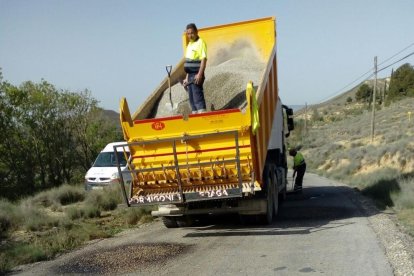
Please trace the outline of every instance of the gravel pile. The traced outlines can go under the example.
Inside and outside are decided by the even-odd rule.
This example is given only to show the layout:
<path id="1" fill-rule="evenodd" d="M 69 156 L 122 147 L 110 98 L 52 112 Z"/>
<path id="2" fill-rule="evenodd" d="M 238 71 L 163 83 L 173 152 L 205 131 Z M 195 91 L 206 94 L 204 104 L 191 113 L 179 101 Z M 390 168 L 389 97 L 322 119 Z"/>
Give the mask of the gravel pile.
<path id="1" fill-rule="evenodd" d="M 246 102 L 245 97 L 245 89 L 248 81 L 253 81 L 253 84 L 257 87 L 266 65 L 260 58 L 255 48 L 245 41 L 239 41 L 228 47 L 219 49 L 210 55 L 213 56 L 208 59 L 206 70 L 205 72 L 206 78 L 204 85 L 204 93 L 208 111 L 235 108 L 243 108 Z M 181 83 L 172 84 L 171 92 L 173 107 L 171 107 L 169 96 L 169 88 L 164 92 L 157 106 L 153 107 L 156 108 L 155 117 L 162 117 L 181 114 L 185 116 L 191 113 L 191 109 L 189 105 L 188 94 Z"/>
<path id="2" fill-rule="evenodd" d="M 120 274 L 139 271 L 150 265 L 158 264 L 165 262 L 170 258 L 175 257 L 183 252 L 187 249 L 188 245 L 164 243 L 140 243 L 135 244 L 120 246 L 104 250 L 95 251 L 90 254 L 77 257 L 72 259 L 64 265 L 60 266 L 57 272 L 60 274 L 65 274 L 69 273 L 80 274 L 88 273 L 93 274 L 105 274 L 109 275 Z"/>

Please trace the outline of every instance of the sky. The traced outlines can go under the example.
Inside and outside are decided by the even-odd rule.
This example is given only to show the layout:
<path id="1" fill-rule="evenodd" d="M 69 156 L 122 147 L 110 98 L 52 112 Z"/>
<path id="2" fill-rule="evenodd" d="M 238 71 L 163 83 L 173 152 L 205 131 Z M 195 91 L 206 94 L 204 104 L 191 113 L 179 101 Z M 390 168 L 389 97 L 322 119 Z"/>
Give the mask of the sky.
<path id="1" fill-rule="evenodd" d="M 271 16 L 276 17 L 279 94 L 284 103 L 290 105 L 317 104 L 348 90 L 370 75 L 363 75 L 374 68 L 374 56 L 378 58 L 379 69 L 397 63 L 379 72 L 378 77 L 388 77 L 392 70 L 407 62 L 414 66 L 414 55 L 399 62 L 395 62 L 414 51 L 414 0 L 264 0 L 251 1 L 243 0 L 181 0 L 173 1 L 163 0 L 0 0 L 0 65 L 4 80 L 18 86 L 25 81 L 39 82 L 43 79 L 54 85 L 59 89 L 80 92 L 88 89 L 102 108 L 117 111 L 122 97 L 127 98 L 131 112 L 135 111 L 166 76 L 165 65 L 176 65 L 183 56 L 181 37 L 187 23 L 194 22 L 200 28 Z"/>

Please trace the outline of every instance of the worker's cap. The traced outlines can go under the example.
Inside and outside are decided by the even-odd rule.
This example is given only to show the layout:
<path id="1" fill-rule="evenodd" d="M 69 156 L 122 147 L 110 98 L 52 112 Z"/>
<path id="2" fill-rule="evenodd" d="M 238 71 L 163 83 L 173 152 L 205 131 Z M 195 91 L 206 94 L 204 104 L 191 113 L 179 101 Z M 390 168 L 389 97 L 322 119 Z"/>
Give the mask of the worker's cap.
<path id="1" fill-rule="evenodd" d="M 188 25 L 187 23 L 186 30 L 190 29 L 194 29 L 192 30 L 197 31 L 197 28 L 195 24 L 193 23 L 189 23 Z"/>

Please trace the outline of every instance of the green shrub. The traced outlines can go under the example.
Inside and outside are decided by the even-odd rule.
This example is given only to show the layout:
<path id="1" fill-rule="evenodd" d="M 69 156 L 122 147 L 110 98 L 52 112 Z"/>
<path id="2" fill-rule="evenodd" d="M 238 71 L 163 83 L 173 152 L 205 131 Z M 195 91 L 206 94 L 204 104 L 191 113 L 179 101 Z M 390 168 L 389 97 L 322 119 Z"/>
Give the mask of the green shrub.
<path id="1" fill-rule="evenodd" d="M 84 224 L 83 227 L 82 231 L 87 235 L 87 240 L 100 239 L 104 238 L 108 238 L 112 236 L 112 232 L 110 231 L 113 229 L 108 229 L 104 230 L 101 228 L 97 227 L 97 225 L 88 224 Z"/>
<path id="2" fill-rule="evenodd" d="M 26 199 L 39 206 L 48 207 L 54 206 L 53 207 L 55 210 L 60 208 L 61 205 L 66 205 L 82 201 L 85 199 L 85 192 L 82 186 L 73 186 L 66 184 L 62 185 L 62 186 L 38 193 L 33 198 Z"/>
<path id="3" fill-rule="evenodd" d="M 393 179 L 382 179 L 372 185 L 365 188 L 362 191 L 363 194 L 373 198 L 379 208 L 384 209 L 387 207 L 393 207 L 394 205 L 391 195 L 395 193 L 398 193 L 401 189 L 397 180 Z"/>
<path id="4" fill-rule="evenodd" d="M 35 244 L 46 252 L 49 257 L 53 256 L 57 253 L 66 250 L 74 248 L 80 245 L 89 239 L 89 234 L 84 230 L 83 226 L 77 226 L 65 231 L 66 230 L 57 230 L 51 233 L 47 239 L 43 237 L 36 239 Z"/>
<path id="5" fill-rule="evenodd" d="M 125 216 L 126 223 L 129 225 L 136 225 L 139 221 L 141 218 L 143 214 L 142 209 L 138 208 L 128 208 L 126 213 Z"/>
<path id="6" fill-rule="evenodd" d="M 350 175 L 354 174 L 355 172 L 359 170 L 361 166 L 359 161 L 356 161 L 354 160 L 347 165 L 339 167 L 338 169 L 333 170 L 328 173 L 327 174 L 328 177 L 332 177 L 335 179 L 345 181 L 345 180 L 349 180 Z"/>
<path id="7" fill-rule="evenodd" d="M 0 238 L 3 237 L 7 236 L 9 232 L 18 228 L 18 227 L 21 223 L 23 219 L 21 215 L 17 206 L 5 199 L 0 199 Z"/>
<path id="8" fill-rule="evenodd" d="M 18 243 L 14 242 L 7 245 L 7 246 L 3 247 L 0 256 L 0 275 L 9 271 L 14 267 L 18 265 L 26 263 L 30 263 L 40 261 L 47 259 L 47 257 L 44 250 L 33 243 L 22 243 L 18 242 Z"/>
<path id="9" fill-rule="evenodd" d="M 65 212 L 69 219 L 73 220 L 81 218 L 84 216 L 83 211 L 81 208 L 72 206 L 66 209 Z"/>
<path id="10" fill-rule="evenodd" d="M 71 220 L 67 218 L 63 218 L 59 220 L 59 225 L 60 229 L 65 230 L 69 230 L 73 228 L 74 224 L 75 223 Z"/>
<path id="11" fill-rule="evenodd" d="M 101 213 L 99 207 L 90 205 L 87 205 L 83 206 L 73 206 L 69 208 L 68 207 L 65 211 L 69 219 L 74 220 L 82 218 L 91 218 L 100 217 Z"/>
<path id="12" fill-rule="evenodd" d="M 374 185 L 379 182 L 382 181 L 394 180 L 400 177 L 400 173 L 396 169 L 388 168 L 382 168 L 371 173 L 356 175 L 358 176 L 352 176 L 350 183 L 352 186 L 356 186 L 361 188 L 362 189 Z"/>
<path id="13" fill-rule="evenodd" d="M 118 205 L 122 202 L 122 200 L 119 189 L 118 187 L 108 187 L 108 188 L 101 190 L 96 190 L 90 191 L 87 195 L 86 201 L 87 205 L 94 206 L 98 207 L 100 210 L 107 211 L 116 209 Z"/>
<path id="14" fill-rule="evenodd" d="M 411 178 L 407 179 L 399 179 L 399 183 L 400 185 L 401 191 L 391 194 L 392 199 L 395 204 L 395 207 L 399 209 L 399 210 L 408 209 L 414 209 L 414 178 Z"/>
<path id="15" fill-rule="evenodd" d="M 32 231 L 37 231 L 46 230 L 59 225 L 59 219 L 57 218 L 53 218 L 49 216 L 40 210 L 36 209 L 30 209 L 32 210 L 28 210 L 22 211 L 24 215 L 24 223 L 23 227 L 27 230 Z"/>
<path id="16" fill-rule="evenodd" d="M 3 246 L 0 252 L 0 275 L 2 275 L 9 271 L 14 267 L 18 265 L 40 261 L 52 258 L 58 253 L 75 248 L 82 244 L 86 241 L 99 238 L 107 238 L 111 236 L 110 233 L 101 229 L 97 225 L 87 224 L 82 224 L 74 225 L 72 224 L 70 228 L 64 229 L 55 228 L 50 230 L 47 234 L 34 236 L 30 241 L 22 242 L 10 242 Z"/>
<path id="17" fill-rule="evenodd" d="M 72 186 L 65 184 L 60 187 L 56 192 L 56 196 L 60 204 L 65 205 L 82 201 L 85 199 L 85 192 L 83 188 L 79 186 Z"/>
<path id="18" fill-rule="evenodd" d="M 56 197 L 55 193 L 56 189 L 50 189 L 52 190 L 44 191 L 43 191 L 37 194 L 30 199 L 35 205 L 43 206 L 44 207 L 48 207 L 52 205 L 52 204 L 56 204 Z"/>
<path id="19" fill-rule="evenodd" d="M 60 203 L 56 202 L 54 202 L 50 207 L 51 211 L 58 212 L 62 212 L 63 210 L 62 205 Z"/>
<path id="20" fill-rule="evenodd" d="M 153 209 L 153 207 L 143 206 L 145 207 L 132 207 L 124 209 L 121 215 L 124 219 L 127 225 L 135 225 L 139 223 L 143 223 L 148 222 L 153 220 L 153 217 L 151 216 L 151 212 Z"/>
<path id="21" fill-rule="evenodd" d="M 100 217 L 101 213 L 101 210 L 97 207 L 99 206 L 93 206 L 87 205 L 83 207 L 83 213 L 85 218 L 93 218 Z"/>
<path id="22" fill-rule="evenodd" d="M 143 223 L 148 223 L 154 220 L 154 217 L 152 215 L 146 214 L 142 216 L 139 222 L 140 223 L 145 224 Z"/>

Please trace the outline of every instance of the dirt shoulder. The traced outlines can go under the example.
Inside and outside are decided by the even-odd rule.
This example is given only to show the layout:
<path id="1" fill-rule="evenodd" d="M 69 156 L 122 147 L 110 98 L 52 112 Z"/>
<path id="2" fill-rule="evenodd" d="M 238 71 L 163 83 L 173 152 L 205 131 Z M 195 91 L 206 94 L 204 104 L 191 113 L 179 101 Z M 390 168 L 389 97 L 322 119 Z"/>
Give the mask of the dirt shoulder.
<path id="1" fill-rule="evenodd" d="M 412 237 L 405 233 L 396 216 L 395 213 L 390 210 L 384 211 L 380 211 L 375 205 L 371 199 L 364 196 L 357 190 L 354 190 L 351 200 L 360 207 L 367 217 L 373 230 L 382 244 L 386 253 L 386 255 L 394 271 L 394 275 L 413 275 L 414 271 L 414 241 Z M 336 183 L 339 185 L 345 185 L 342 183 Z"/>

